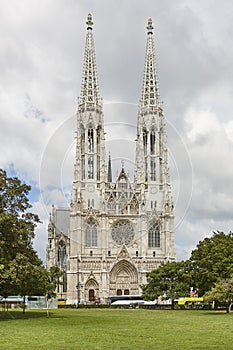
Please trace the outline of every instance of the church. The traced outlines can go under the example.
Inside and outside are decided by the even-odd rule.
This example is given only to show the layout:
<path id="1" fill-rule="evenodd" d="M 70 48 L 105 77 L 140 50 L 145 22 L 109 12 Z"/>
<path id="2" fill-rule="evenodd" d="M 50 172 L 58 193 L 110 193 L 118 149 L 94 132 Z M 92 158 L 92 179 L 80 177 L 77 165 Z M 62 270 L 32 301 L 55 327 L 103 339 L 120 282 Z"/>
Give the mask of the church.
<path id="1" fill-rule="evenodd" d="M 141 285 L 146 283 L 146 274 L 162 264 L 175 261 L 174 246 L 174 223 L 173 204 L 169 172 L 165 119 L 163 113 L 163 108 L 160 97 L 154 45 L 152 19 L 148 20 L 144 71 L 141 97 L 138 108 L 134 174 L 134 180 L 130 180 L 123 162 L 116 179 L 112 177 L 111 156 L 106 161 L 104 123 L 102 99 L 99 90 L 93 33 L 93 24 L 92 15 L 88 13 L 81 91 L 78 101 L 76 118 L 77 126 L 76 153 L 74 163 L 74 177 L 70 205 L 69 209 L 52 207 L 48 228 L 48 243 L 46 253 L 47 269 L 57 264 L 63 272 L 62 283 L 57 289 L 58 298 L 65 299 L 67 304 L 89 303 L 99 300 L 103 303 L 108 302 L 108 297 L 116 295 L 141 295 Z"/>

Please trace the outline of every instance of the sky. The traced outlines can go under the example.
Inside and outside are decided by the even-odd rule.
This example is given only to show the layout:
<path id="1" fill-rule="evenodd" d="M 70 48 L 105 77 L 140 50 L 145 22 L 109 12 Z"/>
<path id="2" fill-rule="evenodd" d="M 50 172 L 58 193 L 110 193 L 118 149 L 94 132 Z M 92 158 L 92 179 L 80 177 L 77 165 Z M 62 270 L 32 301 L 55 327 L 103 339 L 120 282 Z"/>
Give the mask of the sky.
<path id="1" fill-rule="evenodd" d="M 125 160 L 125 169 L 133 179 L 136 128 L 138 104 L 141 96 L 146 40 L 146 27 L 149 16 L 153 19 L 157 69 L 166 122 L 171 181 L 175 208 L 175 248 L 177 260 L 187 259 L 200 240 L 218 230 L 227 233 L 233 228 L 233 121 L 232 117 L 233 105 L 233 2 L 229 0 L 220 1 L 214 0 L 103 0 L 96 1 L 92 0 L 0 0 L 0 147 L 0 166 L 11 176 L 16 176 L 33 187 L 30 196 L 33 212 L 39 214 L 42 222 L 37 229 L 34 245 L 40 257 L 44 260 L 47 241 L 47 226 L 52 203 L 58 206 L 69 206 L 73 175 L 77 99 L 80 94 L 86 31 L 86 17 L 90 11 L 93 16 L 93 27 L 100 94 L 103 98 L 107 155 L 111 150 L 114 178 L 119 170 L 121 160 Z"/>

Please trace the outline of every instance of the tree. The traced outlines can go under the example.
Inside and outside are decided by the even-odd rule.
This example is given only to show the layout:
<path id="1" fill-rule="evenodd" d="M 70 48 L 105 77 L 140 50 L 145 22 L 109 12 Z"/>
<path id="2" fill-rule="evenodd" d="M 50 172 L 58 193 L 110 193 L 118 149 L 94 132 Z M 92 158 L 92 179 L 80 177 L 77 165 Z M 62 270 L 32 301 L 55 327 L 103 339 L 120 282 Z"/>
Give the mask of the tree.
<path id="1" fill-rule="evenodd" d="M 142 287 L 143 294 L 142 295 L 144 300 L 153 300 L 161 297 L 164 299 L 171 299 L 173 304 L 175 298 L 183 296 L 188 295 L 189 291 L 190 281 L 188 271 L 188 262 L 184 261 L 179 262 L 173 262 L 162 265 L 155 270 L 152 271 L 147 274 L 147 284 Z"/>
<path id="2" fill-rule="evenodd" d="M 211 290 L 205 293 L 204 298 L 206 301 L 210 302 L 214 301 L 215 302 L 222 302 L 226 303 L 226 313 L 230 313 L 232 305 L 233 305 L 233 277 L 231 277 L 231 278 L 223 280 L 219 280 L 214 286 Z"/>
<path id="3" fill-rule="evenodd" d="M 46 297 L 47 307 L 47 317 L 49 316 L 48 309 L 48 300 L 56 297 L 56 289 L 58 285 L 59 284 L 60 284 L 59 280 L 63 273 L 58 266 L 52 266 L 49 270 L 45 270 L 44 272 L 43 281 L 42 287 L 43 285 L 43 295 L 47 296 Z"/>
<path id="4" fill-rule="evenodd" d="M 45 268 L 44 268 L 41 260 L 38 257 L 37 260 L 31 261 L 30 257 L 17 252 L 16 258 L 9 262 L 7 270 L 8 277 L 8 281 L 9 285 L 13 286 L 13 295 L 19 295 L 24 297 L 23 312 L 25 312 L 26 305 L 25 302 L 25 297 L 28 295 L 44 295 L 43 283 L 44 277 L 44 272 Z"/>
<path id="5" fill-rule="evenodd" d="M 17 178 L 8 177 L 5 171 L 0 168 L 0 294 L 5 298 L 10 295 L 20 295 L 24 297 L 27 295 L 45 295 L 47 300 L 56 296 L 55 291 L 60 277 L 62 273 L 58 267 L 52 267 L 48 272 L 44 267 L 36 252 L 33 248 L 32 242 L 35 235 L 35 228 L 40 221 L 38 216 L 30 212 L 31 204 L 29 203 L 28 194 L 31 188 L 27 185 L 23 183 Z M 25 306 L 22 311 L 25 312 Z"/>
<path id="6" fill-rule="evenodd" d="M 30 186 L 23 183 L 16 177 L 12 178 L 7 176 L 6 172 L 0 168 L 0 213 L 6 212 L 7 213 L 20 214 L 18 213 L 24 212 L 31 207 L 27 196 L 31 188 Z"/>
<path id="7" fill-rule="evenodd" d="M 0 259 L 0 263 L 4 264 L 9 261 L 15 258 L 17 252 L 26 253 L 32 250 L 32 240 L 35 236 L 34 229 L 40 221 L 38 216 L 29 212 L 31 205 L 27 196 L 31 188 L 31 187 L 23 183 L 16 177 L 12 178 L 7 176 L 6 172 L 0 169 Z"/>
<path id="8" fill-rule="evenodd" d="M 204 240 L 199 242 L 196 249 L 192 251 L 190 261 L 190 272 L 192 276 L 192 285 L 199 288 L 199 294 L 202 295 L 213 287 L 217 280 L 230 278 L 233 273 L 233 233 L 225 234 L 222 232 L 214 232 L 213 236 L 209 238 L 205 238 Z"/>
<path id="9" fill-rule="evenodd" d="M 9 295 L 16 295 L 18 294 L 25 295 L 26 290 L 29 294 L 30 288 L 32 293 L 34 291 L 39 282 L 38 275 L 43 271 L 43 265 L 32 245 L 32 241 L 35 235 L 34 231 L 36 226 L 39 222 L 39 217 L 29 211 L 31 207 L 28 196 L 31 187 L 23 183 L 17 178 L 8 177 L 5 171 L 0 168 L 0 267 L 0 295 L 6 297 Z"/>
<path id="10" fill-rule="evenodd" d="M 55 298 L 56 296 L 56 292 L 55 292 L 58 285 L 59 284 L 61 284 L 61 282 L 59 282 L 59 278 L 63 275 L 63 273 L 58 266 L 52 266 L 49 270 L 45 270 L 44 279 L 44 283 L 43 287 L 44 293 L 48 299 Z"/>

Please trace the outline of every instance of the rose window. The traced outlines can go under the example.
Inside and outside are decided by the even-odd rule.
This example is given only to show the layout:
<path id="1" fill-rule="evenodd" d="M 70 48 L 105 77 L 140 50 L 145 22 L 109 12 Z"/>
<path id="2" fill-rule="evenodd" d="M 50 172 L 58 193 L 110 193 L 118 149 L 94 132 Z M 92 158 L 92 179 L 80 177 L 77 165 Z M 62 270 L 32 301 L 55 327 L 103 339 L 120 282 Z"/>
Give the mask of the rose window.
<path id="1" fill-rule="evenodd" d="M 134 236 L 134 230 L 133 226 L 129 221 L 125 220 L 120 220 L 122 221 L 117 221 L 117 222 L 113 224 L 112 230 L 111 234 L 113 239 L 118 245 L 122 245 L 123 244 L 127 245 L 133 240 Z"/>

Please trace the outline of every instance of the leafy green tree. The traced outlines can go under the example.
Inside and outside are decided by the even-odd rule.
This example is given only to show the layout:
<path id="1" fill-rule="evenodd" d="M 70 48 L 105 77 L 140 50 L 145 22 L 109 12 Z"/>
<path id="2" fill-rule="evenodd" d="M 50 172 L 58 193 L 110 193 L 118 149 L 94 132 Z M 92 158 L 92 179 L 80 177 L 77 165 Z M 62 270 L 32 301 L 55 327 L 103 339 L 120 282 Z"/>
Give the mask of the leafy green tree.
<path id="1" fill-rule="evenodd" d="M 61 273 L 59 267 L 52 267 L 48 272 L 44 267 L 36 252 L 33 248 L 32 242 L 35 235 L 35 228 L 40 221 L 38 216 L 29 211 L 31 207 L 28 196 L 31 187 L 23 183 L 17 178 L 8 177 L 5 171 L 0 168 L 0 294 L 4 297 L 11 295 L 20 295 L 25 297 L 27 295 L 45 295 L 47 299 L 57 296 L 55 292 Z"/>
<path id="2" fill-rule="evenodd" d="M 222 302 L 226 303 L 226 312 L 230 314 L 231 308 L 233 305 L 233 277 L 231 277 L 231 278 L 223 280 L 218 281 L 211 290 L 205 293 L 204 298 L 206 301 L 210 302 L 214 301 L 215 302 Z"/>
<path id="3" fill-rule="evenodd" d="M 23 183 L 16 177 L 12 178 L 7 176 L 6 172 L 0 168 L 0 264 L 6 265 L 5 264 L 15 258 L 18 252 L 27 254 L 32 252 L 32 240 L 35 235 L 34 231 L 39 221 L 39 216 L 29 212 L 30 206 L 28 195 L 31 187 Z"/>
<path id="4" fill-rule="evenodd" d="M 59 284 L 60 284 L 59 280 L 63 273 L 58 266 L 53 266 L 48 270 L 44 270 L 43 281 L 42 285 L 41 283 L 43 290 L 43 295 L 47 296 L 46 297 L 47 307 L 47 317 L 49 316 L 48 307 L 48 300 L 56 297 L 56 289 L 58 285 Z"/>
<path id="5" fill-rule="evenodd" d="M 55 298 L 56 296 L 56 289 L 58 285 L 59 283 L 60 285 L 59 279 L 63 274 L 63 273 L 58 266 L 52 266 L 49 270 L 45 270 L 44 279 L 44 284 L 43 286 L 44 294 L 47 298 L 48 299 Z"/>
<path id="6" fill-rule="evenodd" d="M 173 262 L 162 265 L 155 270 L 152 271 L 147 274 L 147 284 L 142 286 L 143 295 L 143 299 L 148 300 L 154 300 L 161 296 L 164 300 L 167 299 L 171 299 L 173 304 L 175 298 L 187 295 L 189 294 L 190 280 L 188 270 L 188 262 L 184 261 L 179 262 Z"/>
<path id="7" fill-rule="evenodd" d="M 27 256 L 17 252 L 16 258 L 9 262 L 7 270 L 8 277 L 8 281 L 9 285 L 13 286 L 13 295 L 19 295 L 24 297 L 24 303 L 23 312 L 25 312 L 25 297 L 28 295 L 44 295 L 43 283 L 44 279 L 44 272 L 45 268 L 44 268 L 41 260 L 38 257 L 37 260 L 31 261 L 30 257 Z"/>
<path id="8" fill-rule="evenodd" d="M 0 267 L 0 295 L 6 297 L 9 295 L 15 295 L 19 294 L 24 295 L 26 288 L 29 295 L 30 286 L 34 288 L 30 291 L 34 291 L 36 285 L 38 285 L 38 273 L 43 270 L 42 262 L 38 257 L 32 245 L 33 239 L 35 235 L 34 231 L 36 226 L 39 222 L 39 217 L 29 211 L 31 207 L 28 196 L 31 187 L 23 183 L 17 178 L 8 177 L 5 171 L 0 168 Z M 33 279 L 34 272 L 36 275 L 33 282 L 30 282 L 30 278 Z"/>
<path id="9" fill-rule="evenodd" d="M 6 212 L 18 215 L 20 213 L 24 212 L 31 207 L 27 196 L 31 188 L 30 186 L 23 183 L 16 177 L 11 178 L 7 176 L 6 172 L 2 169 L 0 169 L 0 213 Z"/>
<path id="10" fill-rule="evenodd" d="M 199 242 L 196 249 L 192 251 L 190 261 L 190 273 L 192 276 L 192 285 L 199 288 L 199 294 L 202 295 L 213 287 L 217 280 L 230 278 L 233 273 L 233 235 L 230 231 L 229 235 L 222 232 L 214 232 L 213 236 L 209 238 L 205 238 L 204 240 Z"/>

